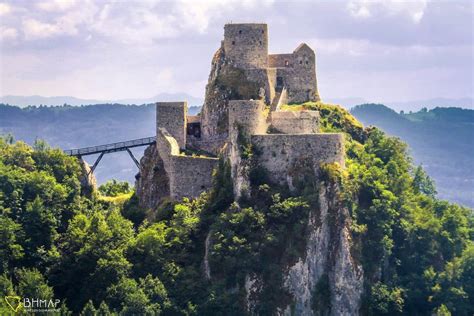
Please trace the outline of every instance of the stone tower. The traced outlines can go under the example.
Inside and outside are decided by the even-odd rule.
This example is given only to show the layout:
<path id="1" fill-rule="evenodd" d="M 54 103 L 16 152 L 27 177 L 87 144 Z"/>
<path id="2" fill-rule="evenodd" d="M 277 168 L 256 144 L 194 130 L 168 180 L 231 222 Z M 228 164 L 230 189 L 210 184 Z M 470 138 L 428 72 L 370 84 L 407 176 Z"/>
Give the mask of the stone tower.
<path id="1" fill-rule="evenodd" d="M 304 43 L 298 46 L 292 53 L 280 54 L 268 54 L 268 28 L 266 24 L 250 23 L 241 23 L 239 24 L 225 24 L 224 29 L 224 37 L 219 48 L 213 58 L 203 106 L 200 117 L 202 138 L 201 147 L 212 153 L 216 154 L 228 139 L 229 133 L 228 119 L 229 109 L 229 101 L 236 100 L 261 100 L 274 111 L 284 104 L 299 103 L 311 101 L 319 101 L 316 74 L 316 59 L 314 51 Z"/>
<path id="2" fill-rule="evenodd" d="M 226 24 L 224 28 L 224 38 L 223 45 L 226 56 L 233 64 L 240 68 L 266 68 L 268 65 L 268 29 L 266 24 Z"/>

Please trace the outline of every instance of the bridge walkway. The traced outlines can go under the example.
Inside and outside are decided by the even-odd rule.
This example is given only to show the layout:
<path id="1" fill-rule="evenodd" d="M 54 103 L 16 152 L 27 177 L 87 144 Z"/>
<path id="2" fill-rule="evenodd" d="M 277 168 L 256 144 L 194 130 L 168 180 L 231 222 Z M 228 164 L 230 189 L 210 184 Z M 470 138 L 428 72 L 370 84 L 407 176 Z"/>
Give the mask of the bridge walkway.
<path id="1" fill-rule="evenodd" d="M 130 149 L 136 147 L 147 146 L 156 143 L 156 137 L 147 137 L 143 138 L 126 141 L 107 144 L 103 145 L 93 146 L 81 148 L 76 149 L 64 150 L 64 153 L 68 155 L 77 157 L 80 159 L 84 156 L 98 154 L 100 154 L 96 161 L 92 167 L 88 175 L 93 173 L 100 161 L 105 154 L 123 151 L 127 151 L 134 162 L 139 169 L 139 162 L 134 156 Z"/>

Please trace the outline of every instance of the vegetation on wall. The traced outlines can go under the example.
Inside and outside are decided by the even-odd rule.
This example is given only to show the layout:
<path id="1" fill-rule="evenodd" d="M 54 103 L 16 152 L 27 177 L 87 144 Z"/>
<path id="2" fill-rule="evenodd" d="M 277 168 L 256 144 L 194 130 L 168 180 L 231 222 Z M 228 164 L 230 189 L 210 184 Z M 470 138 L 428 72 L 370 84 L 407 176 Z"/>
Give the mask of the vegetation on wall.
<path id="1" fill-rule="evenodd" d="M 89 199 L 82 194 L 79 179 L 81 170 L 77 160 L 38 142 L 36 149 L 10 139 L 0 139 L 0 287 L 1 295 L 35 296 L 61 299 L 63 315 L 68 310 L 75 313 L 113 315 L 193 315 L 246 314 L 244 285 L 247 278 L 257 275 L 264 279 L 257 313 L 264 315 L 272 314 L 277 307 L 292 303 L 292 298 L 282 284 L 283 270 L 301 256 L 305 247 L 308 213 L 317 206 L 315 179 L 302 177 L 294 193 L 265 181 L 265 177 L 256 176 L 246 197 L 237 203 L 233 200 L 230 164 L 222 159 L 214 177 L 214 188 L 197 199 L 163 203 L 155 212 L 156 216 L 147 219 L 134 201 L 134 195 L 123 203 L 115 203 L 96 193 Z M 422 170 L 413 166 L 404 143 L 374 128 L 365 129 L 346 111 L 338 107 L 319 103 L 307 103 L 298 107 L 320 110 L 324 131 L 340 131 L 346 134 L 346 170 L 341 170 L 332 165 L 323 166 L 321 175 L 325 181 L 337 183 L 341 189 L 340 199 L 348 208 L 352 217 L 353 255 L 363 265 L 365 281 L 362 313 L 370 315 L 452 313 L 458 315 L 472 315 L 474 311 L 474 222 L 472 210 L 437 199 L 433 184 Z M 330 306 L 327 278 L 320 278 L 311 303 L 315 310 L 327 310 Z M 102 193 L 111 195 L 123 193 L 119 183 L 103 186 Z M 1 300 L 0 313 L 8 313 L 11 309 Z M 204 263 L 207 259 L 211 279 L 207 279 Z M 210 241 L 206 252 L 206 240 L 208 236 Z"/>

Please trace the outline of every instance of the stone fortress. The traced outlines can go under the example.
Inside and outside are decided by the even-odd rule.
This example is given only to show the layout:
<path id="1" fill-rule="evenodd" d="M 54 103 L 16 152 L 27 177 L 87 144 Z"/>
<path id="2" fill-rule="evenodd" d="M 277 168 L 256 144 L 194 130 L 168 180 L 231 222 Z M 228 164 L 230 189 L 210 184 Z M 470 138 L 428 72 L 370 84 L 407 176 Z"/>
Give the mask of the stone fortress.
<path id="1" fill-rule="evenodd" d="M 266 24 L 227 24 L 224 28 L 224 39 L 213 58 L 202 111 L 198 116 L 187 116 L 187 102 L 157 102 L 156 107 L 156 145 L 148 147 L 141 161 L 140 176 L 137 181 L 137 192 L 142 206 L 153 208 L 166 199 L 180 199 L 184 197 L 196 197 L 212 186 L 212 174 L 218 163 L 218 155 L 222 156 L 230 161 L 235 196 L 240 196 L 248 186 L 248 176 L 242 152 L 242 138 L 258 151 L 257 164 L 266 169 L 272 181 L 294 187 L 292 173 L 299 164 L 310 165 L 316 174 L 321 163 L 337 163 L 344 165 L 343 135 L 338 133 L 319 133 L 319 113 L 315 111 L 282 111 L 281 105 L 320 100 L 317 86 L 315 53 L 307 44 L 301 44 L 291 54 L 268 54 L 268 29 Z"/>

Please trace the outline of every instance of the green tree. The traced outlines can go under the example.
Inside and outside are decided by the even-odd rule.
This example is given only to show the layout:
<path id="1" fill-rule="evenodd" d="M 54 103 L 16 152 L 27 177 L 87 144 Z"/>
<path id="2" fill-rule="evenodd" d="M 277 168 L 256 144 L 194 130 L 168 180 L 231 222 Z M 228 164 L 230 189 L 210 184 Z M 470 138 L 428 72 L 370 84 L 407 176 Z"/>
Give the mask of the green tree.
<path id="1" fill-rule="evenodd" d="M 47 283 L 43 275 L 36 268 L 29 269 L 22 268 L 15 270 L 15 275 L 18 282 L 18 290 L 22 297 L 35 298 L 46 300 L 50 300 L 53 299 L 53 289 Z"/>
<path id="2" fill-rule="evenodd" d="M 413 182 L 413 187 L 416 193 L 420 192 L 429 196 L 435 196 L 437 193 L 435 187 L 434 181 L 429 177 L 423 169 L 422 166 L 418 166 L 415 170 L 415 172 Z"/>
<path id="3" fill-rule="evenodd" d="M 133 191 L 133 189 L 128 182 L 121 182 L 114 179 L 108 181 L 104 184 L 100 185 L 98 190 L 102 195 L 114 197 L 119 195 L 122 194 L 129 193 Z"/>
<path id="4" fill-rule="evenodd" d="M 1 265 L 0 268 L 0 272 L 10 271 L 13 267 L 16 262 L 24 256 L 24 248 L 18 241 L 25 237 L 21 225 L 17 223 L 13 220 L 3 214 L 0 214 L 0 261 Z"/>
<path id="5" fill-rule="evenodd" d="M 95 316 L 97 315 L 97 311 L 94 306 L 93 302 L 90 300 L 89 300 L 82 310 L 80 314 L 82 316 Z"/>

